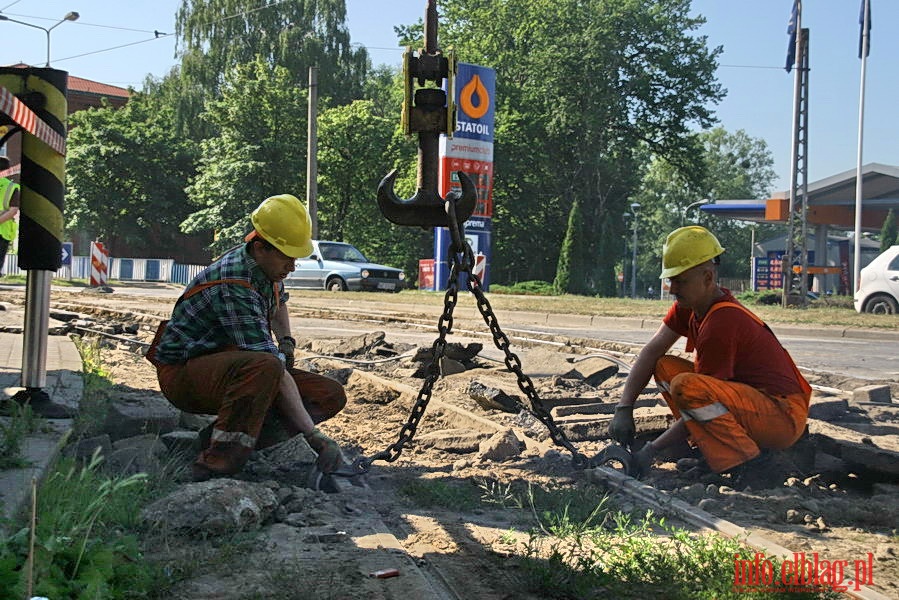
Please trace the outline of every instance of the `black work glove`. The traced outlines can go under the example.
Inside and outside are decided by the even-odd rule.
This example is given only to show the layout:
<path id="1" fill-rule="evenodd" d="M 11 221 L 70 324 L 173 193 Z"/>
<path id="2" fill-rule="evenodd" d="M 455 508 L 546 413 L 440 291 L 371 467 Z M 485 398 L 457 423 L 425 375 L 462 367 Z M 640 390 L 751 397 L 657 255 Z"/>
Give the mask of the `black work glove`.
<path id="1" fill-rule="evenodd" d="M 628 474 L 635 478 L 640 479 L 647 475 L 653 463 L 656 452 L 656 450 L 652 442 L 648 442 L 638 451 L 632 454 L 632 459 L 631 472 Z"/>
<path id="2" fill-rule="evenodd" d="M 285 357 L 285 365 L 288 369 L 292 369 L 295 364 L 295 351 L 296 343 L 295 339 L 289 336 L 284 336 L 279 341 L 279 350 Z"/>
<path id="3" fill-rule="evenodd" d="M 318 456 L 316 463 L 320 471 L 326 474 L 334 472 L 341 466 L 343 461 L 340 447 L 337 442 L 325 435 L 316 426 L 310 433 L 305 435 L 305 438 L 310 447 L 317 452 Z"/>
<path id="4" fill-rule="evenodd" d="M 626 446 L 630 446 L 633 441 L 636 431 L 633 415 L 634 406 L 617 406 L 615 410 L 614 416 L 609 426 L 609 434 L 613 439 Z"/>

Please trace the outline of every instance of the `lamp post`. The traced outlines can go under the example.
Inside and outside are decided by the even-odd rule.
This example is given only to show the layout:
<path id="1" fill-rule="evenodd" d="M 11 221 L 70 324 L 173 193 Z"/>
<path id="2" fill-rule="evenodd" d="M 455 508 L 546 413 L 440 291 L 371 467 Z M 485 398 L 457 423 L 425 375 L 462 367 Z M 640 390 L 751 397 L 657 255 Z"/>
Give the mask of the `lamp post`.
<path id="1" fill-rule="evenodd" d="M 688 213 L 692 208 L 706 204 L 712 202 L 708 199 L 703 199 L 696 202 L 694 202 L 685 207 L 682 216 L 682 226 L 685 226 Z"/>
<path id="2" fill-rule="evenodd" d="M 628 248 L 628 236 L 624 235 L 624 250 L 622 264 L 621 294 L 623 298 L 627 296 L 627 270 Z M 627 220 L 633 216 L 630 213 L 624 212 L 623 217 L 625 224 L 625 232 L 627 229 Z"/>
<path id="3" fill-rule="evenodd" d="M 47 29 L 43 27 L 22 21 L 8 18 L 4 15 L 0 15 L 0 21 L 7 21 L 24 25 L 30 27 L 42 30 L 46 33 L 46 46 L 47 50 L 45 67 L 50 67 L 50 31 L 66 21 L 76 21 L 80 16 L 78 12 L 70 11 L 60 20 Z"/>
<path id="4" fill-rule="evenodd" d="M 632 252 L 632 267 L 631 294 L 632 298 L 636 299 L 637 265 L 637 245 L 638 241 L 637 232 L 637 210 L 641 205 L 635 202 L 630 205 L 633 216 L 633 222 L 632 220 L 633 229 Z"/>

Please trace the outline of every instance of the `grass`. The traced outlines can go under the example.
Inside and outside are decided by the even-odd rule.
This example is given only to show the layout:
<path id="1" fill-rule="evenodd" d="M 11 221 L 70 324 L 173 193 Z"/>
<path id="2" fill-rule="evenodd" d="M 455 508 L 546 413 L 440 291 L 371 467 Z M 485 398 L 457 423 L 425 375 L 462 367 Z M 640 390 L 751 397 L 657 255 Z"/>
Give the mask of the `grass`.
<path id="1" fill-rule="evenodd" d="M 735 587 L 735 560 L 748 561 L 740 565 L 750 565 L 758 552 L 738 539 L 730 539 L 714 533 L 701 535 L 669 524 L 650 512 L 636 515 L 620 511 L 608 495 L 597 496 L 597 489 L 589 485 L 542 487 L 521 481 L 507 483 L 491 480 L 476 482 L 449 482 L 443 479 L 421 479 L 403 486 L 400 491 L 419 508 L 437 506 L 448 509 L 488 508 L 514 511 L 520 516 L 529 516 L 530 528 L 525 535 L 513 530 L 503 532 L 497 540 L 502 547 L 502 553 L 494 555 L 520 596 L 563 600 L 588 600 L 604 598 L 660 598 L 684 600 L 787 598 L 793 599 L 838 598 L 838 594 L 831 591 L 793 590 L 767 591 L 758 586 L 742 589 Z M 779 562 L 771 558 L 771 568 L 779 574 Z"/>
<path id="2" fill-rule="evenodd" d="M 9 412 L 7 416 L 0 417 L 0 470 L 20 468 L 28 466 L 28 462 L 22 457 L 22 445 L 27 435 L 39 430 L 43 421 L 33 413 L 31 407 L 27 405 L 21 405 L 13 400 L 6 403 L 9 408 Z"/>

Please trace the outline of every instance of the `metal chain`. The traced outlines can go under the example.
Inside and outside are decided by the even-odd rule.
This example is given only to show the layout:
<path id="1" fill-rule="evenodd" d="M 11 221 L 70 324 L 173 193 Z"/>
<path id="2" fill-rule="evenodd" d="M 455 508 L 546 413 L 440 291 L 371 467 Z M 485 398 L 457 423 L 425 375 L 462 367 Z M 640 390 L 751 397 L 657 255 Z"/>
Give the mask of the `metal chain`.
<path id="1" fill-rule="evenodd" d="M 467 288 L 474 294 L 477 301 L 477 306 L 492 334 L 495 346 L 505 354 L 505 366 L 516 375 L 519 387 L 529 400 L 530 408 L 521 405 L 526 410 L 532 414 L 546 426 L 554 443 L 567 449 L 572 455 L 572 461 L 575 468 L 585 468 L 588 463 L 587 458 L 576 449 L 564 433 L 554 421 L 550 413 L 545 407 L 536 390 L 530 377 L 523 373 L 521 361 L 518 356 L 510 350 L 510 340 L 500 328 L 498 321 L 482 289 L 480 279 L 477 275 L 469 272 Z"/>
<path id="2" fill-rule="evenodd" d="M 444 355 L 447 343 L 446 336 L 452 331 L 453 319 L 453 312 L 458 299 L 458 281 L 460 264 L 455 254 L 444 300 L 444 310 L 438 321 L 438 336 L 432 346 L 433 359 L 427 368 L 427 374 L 406 423 L 402 426 L 397 440 L 386 449 L 374 455 L 370 458 L 360 457 L 355 460 L 353 466 L 354 470 L 359 473 L 367 473 L 373 461 L 382 460 L 389 462 L 393 462 L 398 459 L 404 448 L 410 444 L 414 436 L 431 398 L 433 387 L 440 375 L 439 362 Z"/>
<path id="3" fill-rule="evenodd" d="M 366 473 L 375 460 L 393 462 L 399 458 L 403 449 L 411 443 L 431 398 L 433 387 L 440 374 L 439 364 L 445 353 L 447 335 L 452 332 L 453 312 L 458 299 L 459 277 L 461 273 L 467 273 L 467 288 L 476 297 L 478 309 L 490 329 L 495 346 L 505 354 L 505 366 L 516 375 L 519 387 L 529 400 L 530 408 L 519 402 L 520 408 L 532 414 L 546 426 L 554 443 L 567 449 L 572 455 L 573 466 L 580 470 L 590 465 L 588 459 L 575 448 L 555 422 L 539 396 L 530 377 L 523 373 L 521 362 L 518 356 L 510 350 L 510 340 L 501 330 L 497 319 L 482 289 L 480 278 L 472 272 L 475 261 L 473 250 L 462 234 L 462 228 L 455 215 L 455 199 L 448 195 L 445 206 L 450 226 L 451 243 L 449 248 L 452 264 L 444 301 L 444 310 L 438 321 L 438 336 L 432 347 L 433 360 L 428 366 L 427 375 L 406 423 L 402 426 L 397 440 L 386 449 L 369 458 L 359 457 L 352 463 L 355 473 Z"/>

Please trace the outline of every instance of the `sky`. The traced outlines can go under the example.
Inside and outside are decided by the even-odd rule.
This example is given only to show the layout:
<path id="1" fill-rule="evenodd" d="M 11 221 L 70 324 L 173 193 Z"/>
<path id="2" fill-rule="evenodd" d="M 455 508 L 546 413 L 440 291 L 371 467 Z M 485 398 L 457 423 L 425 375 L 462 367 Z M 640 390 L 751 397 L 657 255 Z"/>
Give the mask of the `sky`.
<path id="1" fill-rule="evenodd" d="M 788 40 L 786 31 L 793 0 L 693 0 L 693 11 L 708 21 L 696 33 L 707 36 L 709 47 L 723 46 L 717 78 L 729 93 L 715 108 L 720 125 L 730 131 L 745 130 L 748 135 L 765 140 L 772 153 L 776 175 L 773 191 L 786 191 L 790 181 L 794 77 L 784 70 Z M 0 0 L 0 14 L 50 30 L 50 64 L 73 75 L 109 84 L 140 89 L 146 75 L 163 76 L 175 63 L 174 16 L 182 0 Z M 810 29 L 808 168 L 809 183 L 856 168 L 857 161 L 861 62 L 858 58 L 860 0 L 804 0 L 801 26 Z M 897 114 L 897 70 L 895 57 L 899 55 L 899 0 L 872 0 L 871 52 L 866 67 L 863 162 L 899 165 L 899 121 Z M 423 16 L 426 0 L 346 0 L 351 41 L 366 46 L 374 64 L 399 65 L 402 51 L 396 44 L 393 25 L 413 23 Z M 19 62 L 39 66 L 46 64 L 48 33 L 35 28 L 0 20 L 0 66 Z M 70 10 L 80 13 L 78 21 L 58 23 Z"/>

